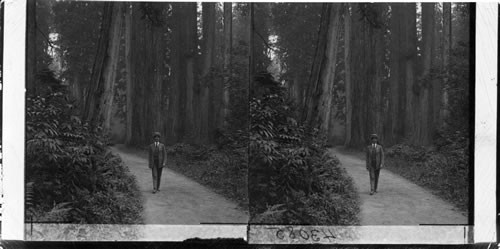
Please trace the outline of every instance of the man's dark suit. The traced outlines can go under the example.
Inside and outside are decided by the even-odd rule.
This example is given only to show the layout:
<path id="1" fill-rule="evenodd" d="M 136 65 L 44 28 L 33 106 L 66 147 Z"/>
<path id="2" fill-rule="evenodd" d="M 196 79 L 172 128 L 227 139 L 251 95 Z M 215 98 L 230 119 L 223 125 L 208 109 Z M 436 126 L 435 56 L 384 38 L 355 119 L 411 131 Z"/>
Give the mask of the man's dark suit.
<path id="1" fill-rule="evenodd" d="M 152 169 L 153 185 L 153 189 L 154 189 L 158 190 L 160 185 L 161 176 L 162 170 L 166 163 L 167 157 L 166 149 L 164 145 L 159 142 L 155 142 L 149 145 L 149 168 Z"/>
<path id="2" fill-rule="evenodd" d="M 375 191 L 377 190 L 379 174 L 380 173 L 380 169 L 384 163 L 384 156 L 383 147 L 380 145 L 376 144 L 374 145 L 370 144 L 366 149 L 366 167 L 369 172 L 370 176 L 370 181 L 371 191 Z"/>

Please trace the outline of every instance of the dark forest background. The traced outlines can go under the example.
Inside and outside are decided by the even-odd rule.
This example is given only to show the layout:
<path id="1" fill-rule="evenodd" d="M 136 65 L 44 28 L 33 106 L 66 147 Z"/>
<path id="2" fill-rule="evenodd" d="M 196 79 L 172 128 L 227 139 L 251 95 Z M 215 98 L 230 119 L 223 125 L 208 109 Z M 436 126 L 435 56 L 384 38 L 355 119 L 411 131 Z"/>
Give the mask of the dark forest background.
<path id="1" fill-rule="evenodd" d="M 144 149 L 152 140 L 152 132 L 159 131 L 162 135 L 162 140 L 168 147 L 169 161 L 167 166 L 213 188 L 218 192 L 238 202 L 244 208 L 247 204 L 248 87 L 249 81 L 249 3 L 181 3 L 50 1 L 30 1 L 28 2 L 27 39 L 27 136 L 26 171 L 28 216 L 38 221 L 57 221 L 95 223 L 140 223 L 141 204 L 135 181 L 121 161 L 109 151 L 109 145 L 124 144 L 134 153 L 144 155 Z"/>
<path id="2" fill-rule="evenodd" d="M 355 194 L 346 194 L 351 186 L 339 173 L 329 172 L 339 164 L 321 158 L 327 146 L 342 146 L 355 151 L 362 150 L 369 142 L 370 134 L 376 133 L 386 152 L 386 168 L 427 188 L 466 211 L 468 207 L 471 128 L 470 96 L 472 88 L 470 73 L 471 44 L 470 40 L 471 4 L 465 3 L 256 3 L 254 29 L 254 70 L 268 75 L 266 79 L 256 81 L 252 91 L 259 85 L 273 86 L 275 90 L 267 93 L 255 93 L 251 102 L 251 156 L 250 175 L 251 211 L 255 223 L 355 224 Z M 253 122 L 270 113 L 287 113 L 268 125 L 262 120 L 259 126 Z M 337 207 L 330 200 L 351 200 Z M 308 142 L 306 137 L 314 137 L 314 143 Z M 338 185 L 347 187 L 339 190 Z"/>
<path id="3" fill-rule="evenodd" d="M 269 3 L 257 5 L 259 16 L 255 31 L 264 39 L 258 41 L 260 48 L 256 50 L 256 70 L 268 70 L 286 86 L 289 95 L 299 108 L 298 116 L 308 124 L 324 132 L 331 143 L 357 147 L 364 146 L 371 132 L 379 134 L 384 145 L 389 146 L 403 142 L 415 145 L 431 145 L 438 135 L 451 131 L 467 132 L 469 125 L 469 60 L 470 46 L 469 38 L 470 12 L 469 4 L 455 3 L 357 4 L 321 4 Z"/>

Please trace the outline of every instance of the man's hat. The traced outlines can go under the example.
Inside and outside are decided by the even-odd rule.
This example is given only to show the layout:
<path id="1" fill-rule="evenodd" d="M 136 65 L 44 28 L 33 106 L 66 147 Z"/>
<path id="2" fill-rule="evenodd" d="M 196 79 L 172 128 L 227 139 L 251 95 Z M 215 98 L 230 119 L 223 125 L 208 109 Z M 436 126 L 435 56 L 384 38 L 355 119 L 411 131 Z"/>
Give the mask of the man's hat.
<path id="1" fill-rule="evenodd" d="M 153 138 L 157 137 L 161 137 L 161 134 L 158 132 L 154 132 L 153 134 Z"/>
<path id="2" fill-rule="evenodd" d="M 371 134 L 370 136 L 370 140 L 371 139 L 375 138 L 378 139 L 378 135 L 376 134 Z"/>

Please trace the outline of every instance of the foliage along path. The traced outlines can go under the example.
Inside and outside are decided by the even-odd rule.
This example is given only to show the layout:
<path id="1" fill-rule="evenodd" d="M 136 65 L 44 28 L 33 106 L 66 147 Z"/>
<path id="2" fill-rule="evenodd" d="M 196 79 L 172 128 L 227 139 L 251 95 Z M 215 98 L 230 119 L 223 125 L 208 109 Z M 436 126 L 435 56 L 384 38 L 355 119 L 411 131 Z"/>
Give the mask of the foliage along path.
<path id="1" fill-rule="evenodd" d="M 468 224 L 467 216 L 452 205 L 434 195 L 427 190 L 407 180 L 400 176 L 383 169 L 380 173 L 377 192 L 373 196 L 369 195 L 370 189 L 369 175 L 366 169 L 366 164 L 363 156 L 359 153 L 353 153 L 347 152 L 341 148 L 333 148 L 328 151 L 337 157 L 352 179 L 357 189 L 360 199 L 360 225 L 408 225 L 431 224 Z"/>
<path id="2" fill-rule="evenodd" d="M 119 155 L 132 174 L 136 177 L 138 185 L 143 197 L 143 216 L 145 224 L 187 224 L 191 225 L 205 223 L 231 223 L 246 224 L 248 221 L 248 214 L 240 209 L 237 204 L 230 201 L 196 182 L 169 169 L 168 165 L 163 169 L 160 187 L 160 191 L 155 194 L 152 193 L 152 175 L 151 171 L 148 167 L 147 159 L 128 152 L 121 146 L 116 146 L 111 149 L 115 154 Z"/>

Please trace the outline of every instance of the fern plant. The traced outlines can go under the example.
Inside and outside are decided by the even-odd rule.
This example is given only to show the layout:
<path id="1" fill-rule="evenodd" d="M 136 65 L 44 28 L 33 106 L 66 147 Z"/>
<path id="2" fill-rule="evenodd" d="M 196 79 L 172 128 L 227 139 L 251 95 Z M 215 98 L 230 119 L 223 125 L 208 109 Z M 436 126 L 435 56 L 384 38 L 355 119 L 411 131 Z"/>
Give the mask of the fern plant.
<path id="1" fill-rule="evenodd" d="M 131 198 L 140 200 L 135 180 L 127 174 L 120 160 L 109 152 L 106 146 L 106 138 L 98 128 L 92 129 L 76 115 L 78 107 L 70 100 L 64 91 L 50 91 L 41 95 L 27 97 L 26 126 L 26 206 L 29 213 L 34 217 L 34 221 L 59 222 L 111 223 L 140 222 L 140 214 L 141 206 L 140 201 L 130 201 Z M 98 200 L 91 197 L 96 195 L 106 196 Z M 99 212 L 100 208 L 107 209 L 108 213 Z M 131 207 L 122 207 L 126 205 Z"/>
<path id="2" fill-rule="evenodd" d="M 356 224 L 357 200 L 352 183 L 338 167 L 339 161 L 325 154 L 325 140 L 318 135 L 318 131 L 304 126 L 297 120 L 295 107 L 293 103 L 286 98 L 285 89 L 267 73 L 260 73 L 255 78 L 253 95 L 250 104 L 250 145 L 249 186 L 251 223 L 303 224 Z M 345 186 L 344 191 L 340 192 L 338 186 Z"/>

